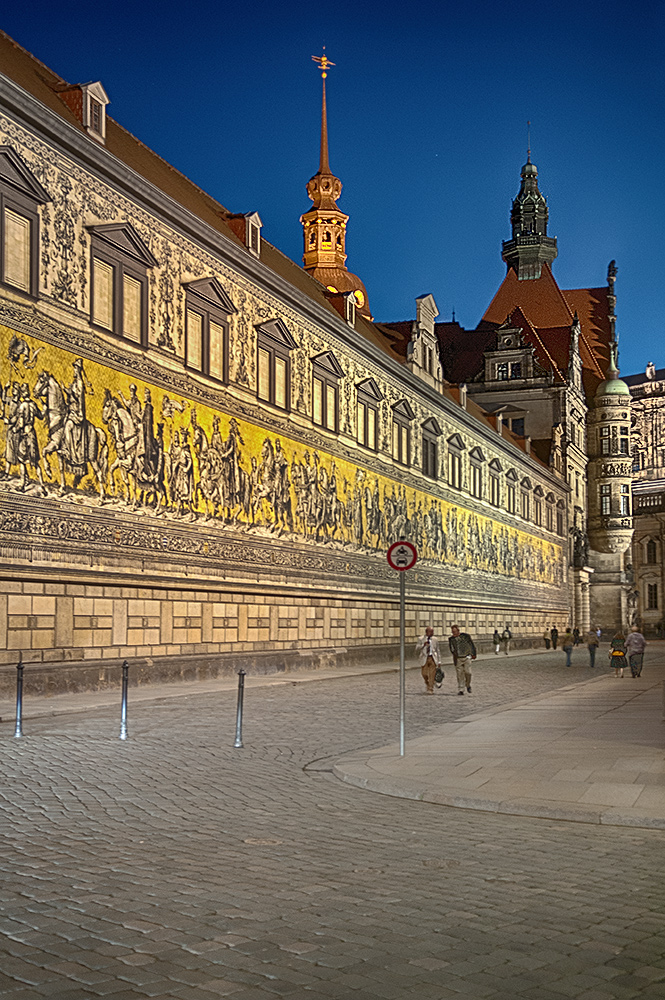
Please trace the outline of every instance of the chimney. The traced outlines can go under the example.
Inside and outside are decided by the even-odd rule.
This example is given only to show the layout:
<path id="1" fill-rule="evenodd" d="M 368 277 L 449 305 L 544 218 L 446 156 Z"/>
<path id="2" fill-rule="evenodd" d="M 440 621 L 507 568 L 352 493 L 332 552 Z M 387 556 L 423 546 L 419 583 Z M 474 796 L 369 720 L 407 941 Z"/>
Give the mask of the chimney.
<path id="1" fill-rule="evenodd" d="M 503 432 L 503 412 L 498 412 L 495 414 L 496 418 L 496 430 L 499 436 L 502 436 Z"/>
<path id="2" fill-rule="evenodd" d="M 459 385 L 459 399 L 461 407 L 466 410 L 467 406 L 467 384 L 463 383 Z"/>

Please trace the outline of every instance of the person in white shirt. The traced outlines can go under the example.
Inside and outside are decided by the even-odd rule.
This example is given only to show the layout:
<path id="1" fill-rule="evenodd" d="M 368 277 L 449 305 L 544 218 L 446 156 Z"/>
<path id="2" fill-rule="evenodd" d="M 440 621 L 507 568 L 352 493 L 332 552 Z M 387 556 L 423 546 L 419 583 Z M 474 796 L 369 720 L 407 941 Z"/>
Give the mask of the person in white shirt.
<path id="1" fill-rule="evenodd" d="M 434 631 L 432 627 L 428 627 L 423 636 L 419 638 L 416 647 L 416 651 L 419 655 L 419 662 L 421 667 L 421 671 L 426 687 L 427 694 L 434 694 L 434 686 L 437 670 L 440 666 L 440 656 L 439 652 L 438 641 L 434 636 Z"/>

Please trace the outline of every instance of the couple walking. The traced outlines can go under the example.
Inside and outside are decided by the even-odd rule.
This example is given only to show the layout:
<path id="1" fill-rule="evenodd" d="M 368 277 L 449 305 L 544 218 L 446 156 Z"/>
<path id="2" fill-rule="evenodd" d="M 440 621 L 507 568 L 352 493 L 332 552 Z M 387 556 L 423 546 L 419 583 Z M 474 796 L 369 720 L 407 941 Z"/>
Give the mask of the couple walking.
<path id="1" fill-rule="evenodd" d="M 465 690 L 471 694 L 471 661 L 476 659 L 476 648 L 469 634 L 461 631 L 457 625 L 452 625 L 449 640 L 449 646 L 456 670 L 459 695 L 464 695 Z M 434 694 L 434 683 L 440 686 L 444 676 L 441 664 L 438 641 L 434 636 L 434 631 L 432 627 L 428 627 L 423 635 L 416 644 L 416 652 L 419 653 L 421 670 L 428 694 Z"/>

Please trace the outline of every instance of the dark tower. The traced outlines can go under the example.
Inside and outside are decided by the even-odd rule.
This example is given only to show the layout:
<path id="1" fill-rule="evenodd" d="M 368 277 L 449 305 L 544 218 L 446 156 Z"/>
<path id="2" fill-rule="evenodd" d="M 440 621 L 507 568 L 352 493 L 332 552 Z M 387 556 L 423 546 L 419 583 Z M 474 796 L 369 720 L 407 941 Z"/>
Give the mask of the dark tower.
<path id="1" fill-rule="evenodd" d="M 519 280 L 536 279 L 540 277 L 543 264 L 551 264 L 557 256 L 557 238 L 547 236 L 548 209 L 546 199 L 539 190 L 537 178 L 538 174 L 536 166 L 531 163 L 529 151 L 526 165 L 522 166 L 520 190 L 513 202 L 511 214 L 512 239 L 502 242 L 502 257 L 506 264 L 516 272 Z"/>

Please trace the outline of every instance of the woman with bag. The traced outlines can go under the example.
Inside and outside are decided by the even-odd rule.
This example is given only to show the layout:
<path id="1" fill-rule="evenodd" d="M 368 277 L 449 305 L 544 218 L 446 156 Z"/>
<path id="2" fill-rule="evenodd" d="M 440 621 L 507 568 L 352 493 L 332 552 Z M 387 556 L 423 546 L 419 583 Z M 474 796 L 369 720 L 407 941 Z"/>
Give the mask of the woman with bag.
<path id="1" fill-rule="evenodd" d="M 619 677 L 623 678 L 624 674 L 624 668 L 626 665 L 626 659 L 625 638 L 622 632 L 617 632 L 611 641 L 609 654 L 610 660 L 615 671 L 615 677 Z"/>

